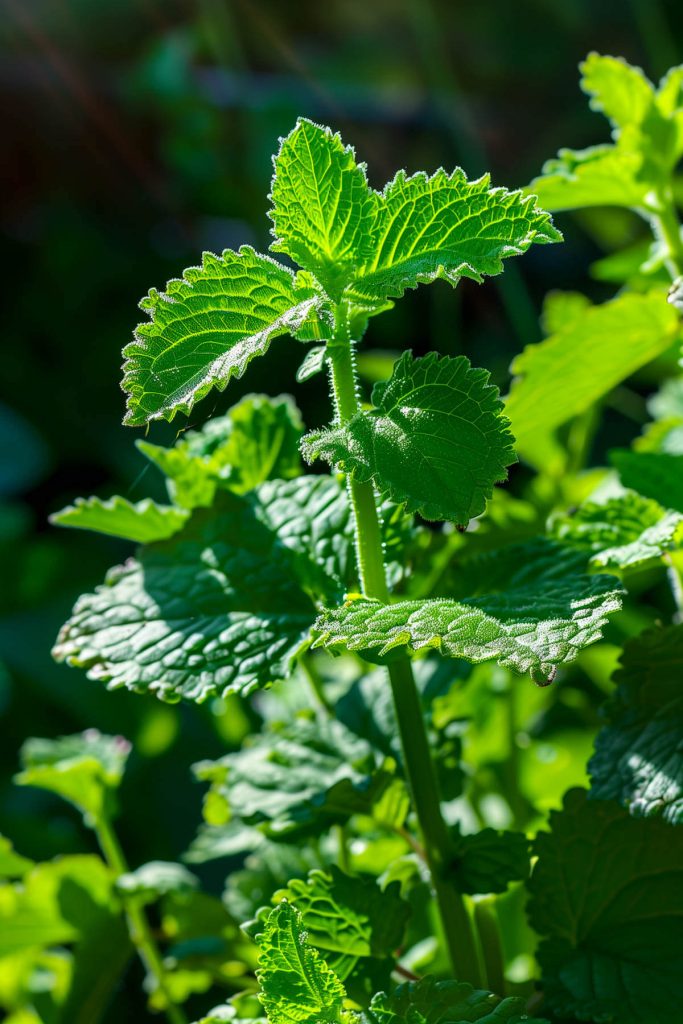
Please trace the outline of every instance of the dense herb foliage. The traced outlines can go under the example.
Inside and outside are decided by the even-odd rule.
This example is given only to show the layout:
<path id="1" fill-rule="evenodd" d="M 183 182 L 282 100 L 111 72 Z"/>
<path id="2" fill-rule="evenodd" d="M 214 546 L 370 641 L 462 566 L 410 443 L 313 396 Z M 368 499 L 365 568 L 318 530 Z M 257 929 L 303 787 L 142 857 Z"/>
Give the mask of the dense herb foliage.
<path id="1" fill-rule="evenodd" d="M 330 130 L 301 118 L 274 157 L 271 247 L 288 265 L 248 248 L 212 255 L 141 302 L 148 317 L 125 350 L 126 422 L 135 426 L 188 413 L 211 391 L 222 391 L 286 333 L 309 349 L 290 379 L 329 381 L 330 423 L 307 432 L 292 398 L 251 395 L 166 447 L 142 440 L 137 447 L 165 477 L 169 501 L 82 498 L 52 518 L 60 526 L 94 530 L 140 545 L 94 592 L 81 596 L 56 641 L 54 655 L 111 688 L 229 708 L 246 719 L 238 748 L 193 767 L 205 785 L 204 823 L 184 860 L 195 867 L 225 858 L 229 866 L 222 900 L 203 891 L 199 877 L 181 862 L 152 861 L 130 870 L 113 825 L 130 745 L 97 732 L 24 744 L 17 784 L 47 789 L 77 807 L 102 852 L 34 863 L 0 838 L 0 1000 L 13 1024 L 96 1022 L 134 952 L 143 960 L 150 1009 L 186 1024 L 188 999 L 208 1011 L 202 1022 L 293 1024 L 566 1024 L 571 1021 L 669 1024 L 677 1014 L 683 916 L 683 702 L 683 394 L 680 375 L 682 245 L 675 170 L 683 151 L 683 68 L 673 68 L 658 87 L 622 60 L 591 54 L 582 67 L 582 87 L 609 122 L 613 142 L 561 153 L 525 191 L 509 191 L 455 171 L 396 175 L 381 191 L 373 189 L 353 150 Z M 435 281 L 483 283 L 533 246 L 562 241 L 550 213 L 599 205 L 633 210 L 651 235 L 638 263 L 626 260 L 617 295 L 596 306 L 580 293 L 552 293 L 543 312 L 547 337 L 515 358 L 507 400 L 464 356 L 404 352 L 364 402 L 357 351 L 370 322 L 410 290 Z M 589 467 L 592 440 L 607 402 L 647 367 L 651 420 L 631 447 L 613 450 L 609 466 Z M 500 486 L 518 458 L 524 464 L 514 493 Z M 596 695 L 605 698 L 599 724 L 590 713 Z M 318 459 L 330 463 L 331 475 L 306 469 Z"/>

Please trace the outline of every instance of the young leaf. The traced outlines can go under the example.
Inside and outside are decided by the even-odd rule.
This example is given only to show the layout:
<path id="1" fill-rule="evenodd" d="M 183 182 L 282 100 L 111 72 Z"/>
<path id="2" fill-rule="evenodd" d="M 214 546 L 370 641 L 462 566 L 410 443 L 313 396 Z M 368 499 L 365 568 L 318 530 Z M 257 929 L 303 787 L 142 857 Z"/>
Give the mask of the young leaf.
<path id="1" fill-rule="evenodd" d="M 453 859 L 449 869 L 460 892 L 473 894 L 504 893 L 511 882 L 527 880 L 530 868 L 529 839 L 521 832 L 498 832 L 491 828 L 485 828 L 479 833 L 462 836 L 456 828 L 453 838 L 454 844 Z"/>
<path id="2" fill-rule="evenodd" d="M 665 628 L 652 629 L 629 641 L 624 649 L 619 669 L 614 675 L 617 691 L 604 708 L 605 725 L 596 738 L 594 755 L 589 763 L 593 794 L 600 799 L 615 799 L 637 817 L 659 816 L 673 824 L 683 824 L 683 751 L 680 740 L 683 730 L 683 695 L 680 688 L 683 675 L 683 626 L 676 625 Z"/>
<path id="3" fill-rule="evenodd" d="M 55 739 L 28 739 L 21 748 L 22 772 L 14 778 L 18 784 L 34 786 L 54 792 L 81 810 L 88 824 L 94 825 L 105 812 L 110 811 L 113 794 L 121 782 L 131 745 L 124 738 L 103 735 L 96 730 L 88 730 L 81 734 Z"/>
<path id="4" fill-rule="evenodd" d="M 266 1011 L 270 1024 L 303 1024 L 314 1021 L 318 1024 L 338 1024 L 352 1021 L 355 1015 L 344 1010 L 345 989 L 342 983 L 316 950 L 308 945 L 300 914 L 286 902 L 270 912 L 263 933 L 256 938 L 260 951 L 258 977 L 260 988 L 259 997 Z"/>
<path id="5" fill-rule="evenodd" d="M 617 471 L 624 486 L 658 502 L 663 506 L 683 514 L 683 455 L 655 452 L 636 452 L 625 449 L 617 449 L 609 453 L 610 461 Z"/>
<path id="6" fill-rule="evenodd" d="M 310 461 L 321 457 L 362 481 L 372 480 L 390 499 L 430 520 L 452 520 L 463 525 L 483 511 L 495 483 L 505 479 L 507 466 L 516 461 L 497 389 L 490 384 L 487 371 L 472 368 L 466 357 L 440 357 L 435 353 L 416 359 L 407 351 L 395 365 L 389 382 L 374 385 L 372 410 L 358 413 L 346 425 L 310 434 L 303 441 L 303 454 Z"/>
<path id="7" fill-rule="evenodd" d="M 540 176 L 532 180 L 526 191 L 536 198 L 539 203 L 553 212 L 595 206 L 621 206 L 634 209 L 643 209 L 651 186 L 641 176 L 642 154 L 628 150 L 624 146 L 596 145 L 583 150 L 561 149 L 556 157 L 545 162 Z"/>
<path id="8" fill-rule="evenodd" d="M 50 516 L 50 522 L 58 525 L 94 531 L 138 543 L 148 543 L 169 538 L 181 529 L 189 514 L 186 510 L 170 506 L 160 505 L 150 499 L 145 499 L 134 504 L 119 496 L 103 501 L 96 497 L 86 499 L 76 498 L 75 503 Z"/>
<path id="9" fill-rule="evenodd" d="M 268 479 L 290 479 L 299 475 L 302 469 L 298 448 L 303 429 L 300 413 L 290 396 L 282 395 L 274 398 L 264 395 L 252 394 L 244 397 L 223 416 L 212 418 L 198 431 L 189 431 L 182 435 L 170 449 L 140 441 L 136 442 L 138 448 L 166 475 L 169 494 L 174 503 L 188 509 L 210 505 L 219 485 L 243 495 Z"/>
<path id="10" fill-rule="evenodd" d="M 371 256 L 359 271 L 350 290 L 351 297 L 357 301 L 400 297 L 409 288 L 441 278 L 455 286 L 462 276 L 480 282 L 485 277 L 502 273 L 504 259 L 526 252 L 532 243 L 560 242 L 563 236 L 553 227 L 551 217 L 535 205 L 535 199 L 503 188 L 491 188 L 489 175 L 470 182 L 459 167 L 450 174 L 440 169 L 431 178 L 421 172 L 409 177 L 400 170 L 380 195 L 373 228 L 374 242 Z"/>
<path id="11" fill-rule="evenodd" d="M 674 546 L 674 538 L 683 518 L 680 513 L 665 511 L 658 503 L 633 492 L 627 492 L 600 504 L 586 501 L 575 512 L 554 517 L 549 524 L 549 537 L 591 553 L 590 564 L 593 569 L 611 568 L 627 569 L 659 557 Z"/>
<path id="12" fill-rule="evenodd" d="M 509 573 L 509 558 L 498 558 L 500 574 L 496 574 L 495 556 L 491 560 L 493 573 L 489 581 L 494 592 L 457 601 L 449 598 L 405 601 L 389 605 L 361 598 L 348 601 L 343 607 L 323 612 L 314 626 L 318 635 L 313 646 L 357 650 L 374 657 L 383 657 L 399 646 L 414 652 L 434 648 L 444 656 L 466 659 L 474 663 L 495 659 L 500 664 L 520 672 L 530 672 L 538 682 L 552 678 L 558 665 L 572 661 L 583 647 L 599 639 L 608 614 L 620 607 L 621 588 L 614 578 L 606 576 L 593 577 L 562 571 L 542 551 L 540 559 L 527 565 L 517 563 L 516 572 Z M 511 556 L 521 554 L 516 546 L 511 549 Z"/>
<path id="13" fill-rule="evenodd" d="M 580 66 L 582 74 L 581 87 L 591 98 L 590 103 L 591 109 L 603 113 L 610 121 L 618 136 L 618 131 L 632 124 L 642 124 L 655 101 L 655 92 L 653 86 L 640 68 L 631 66 L 622 58 L 616 58 L 592 52 Z"/>
<path id="14" fill-rule="evenodd" d="M 137 329 L 134 340 L 124 350 L 125 361 L 122 386 L 128 397 L 126 423 L 135 426 L 160 418 L 171 420 L 179 411 L 188 414 L 194 404 L 215 387 L 222 392 L 231 378 L 242 376 L 252 358 L 264 354 L 273 338 L 286 333 L 295 333 L 311 313 L 317 301 L 308 288 L 302 295 L 298 290 L 293 272 L 244 245 L 237 254 L 226 249 L 221 257 L 205 252 L 201 266 L 187 269 L 183 278 L 169 281 L 165 294 L 152 290 L 140 306 L 149 313 L 151 322 L 142 324 Z"/>
<path id="15" fill-rule="evenodd" d="M 586 799 L 586 792 L 572 789 L 565 797 L 563 811 L 550 813 L 551 832 L 540 832 L 534 847 L 538 857 L 529 886 L 532 895 L 528 910 L 531 925 L 543 938 L 538 953 L 544 976 L 544 989 L 548 1005 L 561 1017 L 618 1022 L 622 1024 L 671 1024 L 671 1008 L 678 1003 L 683 958 L 679 939 L 683 925 L 683 831 L 655 819 L 635 819 L 613 802 Z"/>
<path id="16" fill-rule="evenodd" d="M 376 805 L 396 780 L 395 775 L 382 767 L 383 760 L 366 741 L 356 736 L 334 719 L 318 722 L 302 716 L 289 723 L 275 723 L 238 752 L 228 754 L 216 762 L 202 762 L 195 766 L 197 777 L 212 783 L 211 798 L 208 804 L 213 821 L 220 816 L 224 822 L 236 817 L 246 824 L 259 827 L 269 838 L 289 842 L 296 836 L 321 833 L 332 824 L 346 822 L 354 813 L 372 816 Z M 398 827 L 403 824 L 403 818 L 393 823 Z"/>
<path id="17" fill-rule="evenodd" d="M 399 896 L 399 882 L 390 883 L 383 891 L 373 876 L 361 875 L 350 876 L 333 866 L 324 870 L 313 870 L 305 880 L 295 879 L 273 896 L 273 901 L 284 900 L 294 905 L 302 917 L 302 922 L 311 945 L 322 951 L 329 965 L 342 980 L 346 979 L 361 958 L 391 958 L 401 945 L 411 906 Z"/>
<path id="18" fill-rule="evenodd" d="M 275 240 L 271 247 L 273 251 L 286 253 L 301 266 L 314 273 L 331 296 L 336 300 L 356 269 L 372 253 L 372 231 L 376 214 L 377 198 L 368 186 L 363 165 L 356 165 L 353 148 L 344 146 L 339 135 L 304 118 L 300 118 L 292 132 L 283 141 L 274 162 L 275 171 L 271 188 L 272 208 L 270 212 Z"/>
<path id="19" fill-rule="evenodd" d="M 513 997 L 503 999 L 487 991 L 476 990 L 466 983 L 455 981 L 438 981 L 428 975 L 419 981 L 402 984 L 391 995 L 381 991 L 372 1000 L 368 1016 L 372 1024 L 472 1024 L 547 1024 L 549 1022 L 527 1016 L 524 999 Z"/>
<path id="20" fill-rule="evenodd" d="M 674 341 L 679 328 L 678 319 L 659 290 L 646 294 L 624 294 L 605 304 L 588 308 L 582 316 L 574 316 L 566 327 L 539 344 L 527 347 L 511 366 L 516 377 L 505 405 L 518 451 L 534 461 L 534 450 L 539 438 L 586 410 L 623 380 L 667 349 Z"/>

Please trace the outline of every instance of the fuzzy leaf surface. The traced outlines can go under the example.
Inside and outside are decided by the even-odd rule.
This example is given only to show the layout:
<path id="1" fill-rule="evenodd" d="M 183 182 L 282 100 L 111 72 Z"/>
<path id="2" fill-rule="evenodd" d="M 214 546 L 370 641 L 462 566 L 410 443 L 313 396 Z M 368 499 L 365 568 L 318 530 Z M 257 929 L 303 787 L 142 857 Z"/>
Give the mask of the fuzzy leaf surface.
<path id="1" fill-rule="evenodd" d="M 549 535 L 561 542 L 572 545 L 591 553 L 590 564 L 594 569 L 609 568 L 623 569 L 636 566 L 662 555 L 674 545 L 674 537 L 683 518 L 680 513 L 665 511 L 658 503 L 631 491 L 602 503 L 585 502 L 573 513 L 555 517 L 549 526 Z"/>
<path id="2" fill-rule="evenodd" d="M 372 231 L 377 199 L 368 187 L 364 167 L 357 165 L 353 149 L 343 144 L 339 135 L 304 118 L 300 118 L 292 132 L 284 139 L 274 162 L 275 171 L 271 188 L 273 232 L 275 240 L 271 247 L 273 251 L 286 253 L 301 266 L 315 274 L 331 295 L 336 296 L 372 251 Z"/>
<path id="3" fill-rule="evenodd" d="M 323 1024 L 337 1024 L 354 1016 L 344 1011 L 343 1004 L 346 994 L 343 984 L 315 949 L 308 945 L 300 914 L 290 904 L 284 903 L 271 912 L 257 941 L 260 951 L 258 977 L 260 988 L 259 997 L 266 1011 L 270 1024 L 303 1024 L 307 1022 Z"/>
<path id="4" fill-rule="evenodd" d="M 151 691 L 168 700 L 186 697 L 200 702 L 215 694 L 252 691 L 288 674 L 315 618 L 315 601 L 329 600 L 329 594 L 344 592 L 342 579 L 352 555 L 347 537 L 349 511 L 346 494 L 332 478 L 308 477 L 300 480 L 267 482 L 244 498 L 224 491 L 211 509 L 197 509 L 181 532 L 171 539 L 143 548 L 139 558 L 111 571 L 102 587 L 80 598 L 56 643 L 54 657 L 88 670 L 90 676 L 108 684 L 109 688 L 125 687 L 140 692 Z"/>
<path id="5" fill-rule="evenodd" d="M 146 543 L 166 539 L 179 531 L 188 517 L 187 511 L 173 506 L 161 505 L 148 498 L 133 504 L 119 495 L 107 500 L 92 497 L 85 499 L 77 498 L 73 504 L 50 516 L 50 522 L 58 525 L 88 530 L 139 543 Z"/>
<path id="6" fill-rule="evenodd" d="M 329 965 L 343 981 L 361 959 L 369 957 L 386 958 L 392 957 L 402 942 L 407 921 L 410 914 L 410 905 L 399 895 L 400 885 L 396 881 L 382 890 L 374 877 L 365 875 L 350 876 L 333 866 L 327 869 L 311 871 L 305 880 L 295 879 L 274 895 L 273 901 L 283 899 L 294 905 L 301 914 L 309 943 L 323 952 Z"/>
<path id="7" fill-rule="evenodd" d="M 521 546 L 511 546 L 509 557 L 489 558 L 491 572 L 482 583 L 482 590 L 488 583 L 489 591 L 457 601 L 449 598 L 403 601 L 388 605 L 365 599 L 349 600 L 343 607 L 323 612 L 316 622 L 316 646 L 352 649 L 382 657 L 398 647 L 407 647 L 410 652 L 434 648 L 445 656 L 476 662 L 491 660 L 522 673 L 529 672 L 539 681 L 552 677 L 558 664 L 572 661 L 583 647 L 599 639 L 609 613 L 620 608 L 621 587 L 612 576 L 589 576 L 567 570 L 561 551 L 546 544 L 539 551 L 528 551 L 534 560 L 520 565 Z M 558 572 L 558 558 L 563 571 Z"/>
<path id="8" fill-rule="evenodd" d="M 244 245 L 238 253 L 226 249 L 221 257 L 205 252 L 201 266 L 187 269 L 182 278 L 168 281 L 165 294 L 153 289 L 140 305 L 150 315 L 150 322 L 138 326 L 134 340 L 124 350 L 125 361 L 122 386 L 128 397 L 126 423 L 135 426 L 160 418 L 170 420 L 179 412 L 189 413 L 193 405 L 213 388 L 223 391 L 232 377 L 241 378 L 252 358 L 266 353 L 272 339 L 285 333 L 296 333 L 311 313 L 316 301 L 309 288 L 302 295 L 297 289 L 293 272 Z"/>
<path id="9" fill-rule="evenodd" d="M 664 507 L 675 510 L 683 515 L 683 455 L 679 455 L 662 452 L 638 452 L 616 449 L 609 453 L 610 460 L 616 469 L 624 486 L 654 500 Z"/>
<path id="10" fill-rule="evenodd" d="M 55 793 L 76 806 L 91 824 L 96 822 L 106 809 L 112 793 L 117 789 L 122 779 L 131 744 L 120 736 L 106 736 L 94 729 L 83 733 L 54 739 L 29 739 L 23 745 L 20 752 L 22 771 L 15 779 L 18 784 L 35 786 Z"/>
<path id="11" fill-rule="evenodd" d="M 303 716 L 289 723 L 275 723 L 238 752 L 228 754 L 214 762 L 201 762 L 194 768 L 198 777 L 212 784 L 208 806 L 214 824 L 219 817 L 225 822 L 235 819 L 259 828 L 270 838 L 290 842 L 293 836 L 322 833 L 334 823 L 343 823 L 355 814 L 373 815 L 376 805 L 382 807 L 381 799 L 397 779 L 391 772 L 382 770 L 382 759 L 365 740 L 355 735 L 335 720 L 320 723 Z"/>
<path id="12" fill-rule="evenodd" d="M 546 212 L 536 207 L 534 198 L 524 196 L 521 192 L 491 187 L 489 175 L 470 182 L 461 168 L 449 174 L 441 169 L 430 177 L 421 172 L 411 176 L 400 170 L 379 196 L 373 231 L 373 254 L 360 269 L 349 294 L 359 300 L 401 297 L 407 288 L 443 278 L 455 286 L 462 276 L 480 282 L 484 277 L 502 273 L 504 259 L 525 253 L 532 243 L 559 242 L 562 237 Z"/>
<path id="13" fill-rule="evenodd" d="M 463 525 L 483 511 L 495 483 L 505 479 L 507 467 L 516 460 L 497 389 L 490 384 L 487 371 L 473 368 L 465 357 L 451 358 L 433 354 L 416 359 L 407 351 L 395 365 L 390 380 L 373 387 L 373 410 L 358 413 L 346 425 L 310 434 L 304 439 L 303 450 L 306 459 L 323 458 L 362 481 L 372 480 L 390 499 L 429 520 L 452 520 Z"/>
<path id="14" fill-rule="evenodd" d="M 638 124 L 642 123 L 655 99 L 655 90 L 640 68 L 631 66 L 626 60 L 592 52 L 581 65 L 582 76 L 581 89 L 591 96 L 590 105 L 593 110 L 603 113 L 617 130 L 634 123 Z"/>
<path id="15" fill-rule="evenodd" d="M 515 377 L 505 407 L 521 455 L 532 455 L 539 438 L 585 411 L 618 384 L 664 351 L 674 342 L 679 326 L 675 311 L 666 303 L 664 294 L 657 290 L 646 294 L 625 293 L 605 304 L 588 308 L 582 316 L 575 316 L 566 327 L 537 345 L 528 346 L 511 366 Z"/>
<path id="16" fill-rule="evenodd" d="M 606 723 L 596 738 L 595 752 L 589 763 L 593 794 L 600 799 L 615 799 L 635 817 L 659 816 L 672 824 L 683 825 L 683 691 L 680 683 L 683 678 L 683 625 L 648 630 L 626 644 L 614 682 L 618 684 L 617 692 L 604 707 Z"/>
<path id="17" fill-rule="evenodd" d="M 550 815 L 551 831 L 538 834 L 534 851 L 538 858 L 529 884 L 531 899 L 528 910 L 531 925 L 543 938 L 537 955 L 543 970 L 546 999 L 558 1016 L 597 1021 L 617 1021 L 621 1024 L 671 1024 L 671 1008 L 677 1005 L 683 961 L 680 939 L 683 922 L 683 831 L 656 819 L 635 819 L 614 802 L 588 799 L 585 791 L 571 790 L 565 797 L 563 810 Z"/>
<path id="18" fill-rule="evenodd" d="M 456 981 L 438 981 L 428 975 L 419 981 L 401 984 L 393 993 L 380 992 L 373 998 L 368 1015 L 373 1024 L 476 1024 L 546 1024 L 548 1022 L 526 1015 L 524 999 L 513 997 L 503 999 L 487 991 L 473 989 L 471 985 Z"/>

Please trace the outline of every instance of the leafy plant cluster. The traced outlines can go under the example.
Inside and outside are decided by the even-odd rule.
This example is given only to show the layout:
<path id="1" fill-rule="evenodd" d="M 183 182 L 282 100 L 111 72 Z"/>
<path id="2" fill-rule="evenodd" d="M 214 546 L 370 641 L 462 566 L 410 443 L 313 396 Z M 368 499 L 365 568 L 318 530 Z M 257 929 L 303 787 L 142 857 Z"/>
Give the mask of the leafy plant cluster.
<path id="1" fill-rule="evenodd" d="M 125 351 L 126 422 L 135 426 L 189 412 L 212 390 L 222 391 L 285 333 L 307 346 L 296 378 L 330 384 L 331 421 L 306 433 L 293 398 L 251 395 L 167 448 L 141 440 L 137 447 L 165 476 L 169 503 L 87 498 L 55 515 L 57 524 L 107 533 L 141 546 L 94 591 L 79 598 L 53 653 L 108 686 L 218 706 L 249 696 L 249 729 L 236 749 L 193 767 L 206 789 L 203 825 L 183 862 L 151 862 L 130 871 L 113 826 L 129 744 L 98 733 L 26 743 L 17 783 L 49 789 L 78 807 L 102 852 L 34 864 L 3 839 L 0 848 L 0 1002 L 13 1024 L 97 1021 L 134 951 L 145 965 L 149 1005 L 176 1024 L 188 1021 L 183 1003 L 222 988 L 224 999 L 203 1021 L 349 1024 L 533 1024 L 577 1020 L 664 1024 L 675 1018 L 681 968 L 683 773 L 681 762 L 683 638 L 683 388 L 680 375 L 683 252 L 676 167 L 683 153 L 683 68 L 673 68 L 657 88 L 622 60 L 591 54 L 582 66 L 582 87 L 610 123 L 612 142 L 580 151 L 563 150 L 524 191 L 508 191 L 456 171 L 397 176 L 378 192 L 339 136 L 302 118 L 279 147 L 271 194 L 275 260 L 248 248 L 211 255 L 141 303 L 148 316 Z M 402 354 L 365 400 L 357 352 L 370 320 L 422 283 L 482 281 L 534 245 L 561 242 L 549 212 L 619 206 L 638 215 L 648 236 L 595 264 L 593 275 L 618 287 L 613 298 L 595 306 L 581 293 L 552 292 L 543 309 L 546 340 L 526 348 L 513 364 L 514 381 L 504 403 L 486 373 L 461 356 Z M 603 409 L 634 407 L 633 375 L 648 384 L 647 422 L 630 447 L 609 452 L 609 467 L 587 467 Z M 229 857 L 223 899 L 204 893 L 192 866 Z M 524 464 L 512 491 L 499 487 L 517 458 Z"/>

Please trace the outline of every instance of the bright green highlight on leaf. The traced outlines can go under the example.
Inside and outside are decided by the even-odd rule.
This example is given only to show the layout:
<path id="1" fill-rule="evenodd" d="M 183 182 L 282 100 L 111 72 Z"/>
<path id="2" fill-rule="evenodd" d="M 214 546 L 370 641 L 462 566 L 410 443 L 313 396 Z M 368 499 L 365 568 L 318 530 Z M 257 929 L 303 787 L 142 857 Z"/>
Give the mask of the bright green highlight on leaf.
<path id="1" fill-rule="evenodd" d="M 324 612 L 317 620 L 315 628 L 319 635 L 314 645 L 335 649 L 344 647 L 382 657 L 403 646 L 416 653 L 433 647 L 446 657 L 463 658 L 474 663 L 491 660 L 522 673 L 531 672 L 538 681 L 551 678 L 559 664 L 572 661 L 583 647 L 599 639 L 608 614 L 620 608 L 620 589 L 610 577 L 570 577 L 547 583 L 541 576 L 534 584 L 515 587 L 514 579 L 507 590 L 486 596 L 457 601 L 446 599 L 403 601 L 389 605 L 362 598 L 351 600 L 341 608 Z"/>
<path id="2" fill-rule="evenodd" d="M 559 1016 L 593 1020 L 618 1020 L 620 1024 L 671 1024 L 671 1009 L 678 1004 L 680 984 L 680 936 L 683 925 L 683 831 L 656 819 L 637 820 L 613 802 L 587 799 L 584 791 L 573 790 L 566 794 L 563 811 L 550 813 L 551 832 L 540 833 L 534 846 L 538 860 L 532 875 L 529 914 L 532 927 L 544 938 L 537 954 L 542 965 L 547 1002 Z"/>
<path id="3" fill-rule="evenodd" d="M 416 360 L 408 351 L 397 361 L 389 382 L 376 384 L 373 393 L 374 409 L 360 412 L 345 425 L 307 435 L 302 445 L 306 459 L 323 458 L 362 481 L 373 480 L 378 489 L 394 501 L 430 520 L 450 520 L 463 524 L 483 511 L 495 483 L 505 479 L 507 467 L 516 459 L 497 389 L 490 384 L 487 371 L 472 368 L 465 357 L 451 358 L 432 354 Z"/>
<path id="4" fill-rule="evenodd" d="M 515 376 L 505 407 L 520 454 L 534 464 L 538 462 L 535 452 L 540 438 L 586 410 L 618 384 L 674 344 L 679 327 L 678 318 L 663 293 L 658 290 L 647 294 L 626 293 L 605 304 L 588 308 L 581 315 L 577 310 L 567 325 L 539 344 L 530 346 L 513 362 L 512 371 Z"/>
<path id="5" fill-rule="evenodd" d="M 241 377 L 251 359 L 266 352 L 273 338 L 286 333 L 296 333 L 311 312 L 316 299 L 309 292 L 301 296 L 297 291 L 294 274 L 273 260 L 245 246 L 237 253 L 227 250 L 219 257 L 205 252 L 201 266 L 186 270 L 182 279 L 169 281 L 165 294 L 152 290 L 140 306 L 149 313 L 151 322 L 139 325 L 134 340 L 124 350 L 125 361 L 122 387 L 129 396 L 126 423 L 135 426 L 157 418 L 171 419 L 179 411 L 189 413 L 193 405 L 214 387 L 222 391 L 232 377 Z"/>
<path id="6" fill-rule="evenodd" d="M 345 989 L 342 983 L 315 949 L 308 945 L 300 914 L 289 904 L 283 903 L 270 913 L 262 933 L 257 938 L 260 951 L 258 977 L 260 985 L 260 999 L 266 1011 L 270 1024 L 335 1024 L 353 1020 L 356 1015 L 344 1010 Z"/>
<path id="7" fill-rule="evenodd" d="M 594 754 L 589 764 L 592 781 L 592 793 L 599 799 L 615 799 L 637 817 L 659 816 L 672 824 L 683 825 L 683 749 L 680 742 L 683 731 L 683 624 L 650 630 L 629 641 L 625 647 L 614 681 L 618 687 L 616 693 L 607 703 L 604 710 L 606 724 L 597 736 Z"/>
<path id="8" fill-rule="evenodd" d="M 84 733 L 52 740 L 46 739 L 28 739 L 21 749 L 22 772 L 14 779 L 18 784 L 34 786 L 54 792 L 77 807 L 91 826 L 110 813 L 112 796 L 121 782 L 130 748 L 128 741 L 118 736 L 106 736 L 95 730 L 89 730 Z"/>
<path id="9" fill-rule="evenodd" d="M 189 515 L 184 509 L 161 505 L 148 498 L 133 504 L 119 495 L 108 500 L 103 501 L 96 497 L 85 499 L 77 498 L 74 504 L 52 515 L 49 520 L 54 524 L 88 530 L 140 543 L 147 543 L 168 538 L 179 531 Z"/>
<path id="10" fill-rule="evenodd" d="M 581 151 L 563 149 L 544 165 L 542 175 L 532 181 L 528 189 L 548 210 L 555 211 L 584 207 L 614 205 L 633 208 L 647 216 L 661 212 L 661 198 L 656 193 L 668 184 L 668 177 L 683 152 L 683 93 L 680 87 L 682 68 L 673 68 L 661 82 L 657 91 L 639 68 L 633 67 L 622 59 L 591 53 L 581 66 L 583 90 L 589 95 L 591 108 L 603 113 L 610 122 L 614 143 L 594 146 Z"/>
<path id="11" fill-rule="evenodd" d="M 356 338 L 362 334 L 368 316 L 383 311 L 407 289 L 442 277 L 455 285 L 463 275 L 478 281 L 502 271 L 504 258 L 524 253 L 533 242 L 545 243 L 561 240 L 548 214 L 536 207 L 533 197 L 491 186 L 488 175 L 470 183 L 462 170 L 407 177 L 401 170 L 380 194 L 368 187 L 364 166 L 356 164 L 354 154 L 332 131 L 301 118 L 277 153 L 271 192 L 274 251 L 286 253 L 304 269 L 298 274 L 245 246 L 237 253 L 227 250 L 219 257 L 205 252 L 202 265 L 185 271 L 184 278 L 168 282 L 165 294 L 152 290 L 141 304 L 152 321 L 138 326 L 134 341 L 126 347 L 123 387 L 128 396 L 127 423 L 137 426 L 156 418 L 172 419 L 178 411 L 186 413 L 214 387 L 222 391 L 232 377 L 241 378 L 252 358 L 266 353 L 272 339 L 286 332 L 303 341 L 328 341 L 337 305 L 344 302 Z"/>

